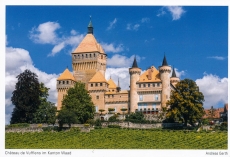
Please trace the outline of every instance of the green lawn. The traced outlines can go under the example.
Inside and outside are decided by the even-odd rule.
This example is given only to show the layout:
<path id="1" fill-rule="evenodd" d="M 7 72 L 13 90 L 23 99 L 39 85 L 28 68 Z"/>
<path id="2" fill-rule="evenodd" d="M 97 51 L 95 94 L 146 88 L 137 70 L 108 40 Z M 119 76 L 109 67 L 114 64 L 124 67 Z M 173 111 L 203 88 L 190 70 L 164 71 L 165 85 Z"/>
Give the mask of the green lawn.
<path id="1" fill-rule="evenodd" d="M 88 133 L 82 132 L 76 132 L 72 131 L 66 132 L 51 132 L 19 133 L 6 133 L 5 146 L 6 149 L 28 149 L 26 148 L 35 149 L 50 149 L 54 148 L 67 149 L 227 149 L 227 132 L 203 132 L 199 133 L 191 131 L 190 132 L 186 131 L 158 130 L 133 130 L 113 128 L 106 128 L 104 129 L 100 129 L 92 130 Z"/>

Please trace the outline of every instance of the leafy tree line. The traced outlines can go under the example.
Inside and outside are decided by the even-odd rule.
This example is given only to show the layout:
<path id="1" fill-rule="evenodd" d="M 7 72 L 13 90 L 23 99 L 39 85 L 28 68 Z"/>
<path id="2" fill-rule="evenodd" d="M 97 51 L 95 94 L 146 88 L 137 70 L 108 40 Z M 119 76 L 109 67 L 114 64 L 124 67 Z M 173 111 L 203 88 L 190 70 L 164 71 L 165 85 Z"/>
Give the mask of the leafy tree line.
<path id="1" fill-rule="evenodd" d="M 75 86 L 67 91 L 67 95 L 64 97 L 61 110 L 57 112 L 57 108 L 56 108 L 55 104 L 47 100 L 49 95 L 48 93 L 49 89 L 43 83 L 39 83 L 37 75 L 29 70 L 25 70 L 25 71 L 17 76 L 18 81 L 15 86 L 15 89 L 12 94 L 11 100 L 14 106 L 10 123 L 12 124 L 21 123 L 42 123 L 55 124 L 56 120 L 58 120 L 59 125 L 62 126 L 67 123 L 70 127 L 72 123 L 85 123 L 89 119 L 93 119 L 95 110 L 91 97 L 86 89 L 84 84 L 80 82 L 76 82 Z"/>
<path id="2" fill-rule="evenodd" d="M 69 89 L 67 93 L 62 102 L 62 106 L 61 110 L 57 112 L 55 105 L 47 100 L 49 88 L 45 87 L 43 83 L 39 83 L 37 75 L 29 70 L 25 70 L 25 71 L 17 76 L 18 81 L 15 86 L 15 89 L 12 94 L 11 100 L 14 106 L 10 123 L 12 124 L 19 123 L 44 123 L 53 124 L 58 120 L 59 125 L 68 124 L 71 128 L 71 124 L 78 123 L 85 123 L 88 119 L 93 119 L 95 111 L 94 105 L 90 95 L 86 89 L 84 83 L 76 82 L 74 87 Z M 183 121 L 186 126 L 188 122 L 192 124 L 197 121 L 203 116 L 204 112 L 203 104 L 204 100 L 204 96 L 199 90 L 199 88 L 194 81 L 187 79 L 179 81 L 174 89 L 171 93 L 170 99 L 167 103 L 168 108 L 163 113 L 162 118 L 166 116 L 166 120 L 171 122 L 179 120 Z M 140 113 L 131 113 L 125 120 L 144 122 L 144 115 Z M 109 109 L 110 113 L 115 109 Z M 123 115 L 127 108 L 123 110 Z M 116 117 L 111 117 L 115 120 L 116 120 Z M 103 110 L 100 111 L 102 114 Z"/>

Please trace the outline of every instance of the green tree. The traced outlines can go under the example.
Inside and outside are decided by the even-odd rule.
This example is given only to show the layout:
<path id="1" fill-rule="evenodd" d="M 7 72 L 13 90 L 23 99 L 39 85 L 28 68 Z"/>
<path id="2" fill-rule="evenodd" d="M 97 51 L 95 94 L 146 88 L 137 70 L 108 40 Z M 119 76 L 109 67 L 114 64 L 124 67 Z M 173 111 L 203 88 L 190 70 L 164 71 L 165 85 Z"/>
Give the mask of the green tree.
<path id="1" fill-rule="evenodd" d="M 131 115 L 126 115 L 126 121 L 129 121 L 135 123 L 141 123 L 145 121 L 144 114 L 141 112 L 136 112 L 134 113 L 129 114 Z"/>
<path id="2" fill-rule="evenodd" d="M 40 101 L 39 97 L 41 93 L 40 91 L 39 82 L 36 74 L 27 69 L 25 71 L 17 76 L 18 81 L 15 86 L 15 89 L 12 94 L 11 100 L 14 106 L 15 106 L 13 110 L 11 119 L 10 123 L 12 124 L 17 123 L 31 123 L 33 119 L 34 115 L 34 114 L 39 107 L 40 103 Z"/>
<path id="3" fill-rule="evenodd" d="M 169 108 L 166 116 L 170 119 L 170 118 L 176 120 L 181 120 L 181 118 L 184 122 L 184 125 L 187 126 L 188 120 L 194 126 L 194 122 L 200 119 L 201 119 L 204 114 L 204 110 L 203 106 L 204 98 L 203 94 L 199 90 L 199 88 L 193 80 L 188 79 L 184 79 L 177 83 L 176 88 L 174 91 L 173 89 L 171 93 L 170 100 L 166 103 Z"/>
<path id="4" fill-rule="evenodd" d="M 45 101 L 43 100 L 40 105 L 36 112 L 35 112 L 33 121 L 36 123 L 42 123 L 53 124 L 54 126 L 56 119 L 56 113 L 57 109 L 54 103 L 48 102 L 50 101 Z"/>
<path id="5" fill-rule="evenodd" d="M 71 127 L 71 124 L 74 124 L 79 122 L 75 112 L 73 110 L 63 109 L 61 110 L 60 111 L 57 116 L 58 122 L 60 127 L 63 127 L 64 124 L 68 124 L 69 128 Z"/>
<path id="6" fill-rule="evenodd" d="M 78 82 L 76 82 L 75 86 L 67 91 L 67 95 L 64 98 L 62 102 L 62 106 L 63 105 L 61 110 L 65 109 L 65 110 L 69 111 L 73 111 L 73 112 L 76 116 L 79 122 L 83 124 L 84 123 L 89 119 L 93 119 L 95 111 L 95 108 L 90 96 L 88 92 L 85 88 L 85 87 L 84 83 Z"/>
<path id="7" fill-rule="evenodd" d="M 33 121 L 36 123 L 42 123 L 53 124 L 54 126 L 56 119 L 56 113 L 57 109 L 54 103 L 48 101 L 47 99 L 49 95 L 48 92 L 49 90 L 50 89 L 44 86 L 44 83 L 41 82 L 40 85 L 40 103 L 39 107 L 35 113 L 34 112 L 34 116 Z"/>

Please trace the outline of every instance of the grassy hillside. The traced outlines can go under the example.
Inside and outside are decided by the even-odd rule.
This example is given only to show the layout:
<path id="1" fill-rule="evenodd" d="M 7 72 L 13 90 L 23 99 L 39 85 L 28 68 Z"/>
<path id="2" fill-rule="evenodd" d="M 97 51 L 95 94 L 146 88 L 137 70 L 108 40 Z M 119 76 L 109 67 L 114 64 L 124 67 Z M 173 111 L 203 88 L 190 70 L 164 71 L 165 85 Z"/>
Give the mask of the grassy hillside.
<path id="1" fill-rule="evenodd" d="M 67 149 L 227 149 L 227 132 L 198 132 L 190 131 L 150 130 L 133 130 L 113 128 L 107 128 L 101 129 L 92 130 L 88 133 L 84 132 L 71 131 L 65 132 L 55 132 L 15 133 L 5 133 L 5 148 L 8 149 L 14 148 L 21 149 L 25 149 L 29 148 L 34 149 L 50 149 L 54 148 Z"/>

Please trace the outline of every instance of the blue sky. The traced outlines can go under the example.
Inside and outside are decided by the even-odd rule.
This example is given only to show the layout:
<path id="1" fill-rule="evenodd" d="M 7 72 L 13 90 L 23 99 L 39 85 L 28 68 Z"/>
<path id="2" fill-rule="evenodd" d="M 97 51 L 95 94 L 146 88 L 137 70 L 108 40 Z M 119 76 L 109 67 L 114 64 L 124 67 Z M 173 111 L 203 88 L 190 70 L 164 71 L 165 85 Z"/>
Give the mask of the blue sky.
<path id="1" fill-rule="evenodd" d="M 135 54 L 138 60 L 138 65 L 143 71 L 152 65 L 158 68 L 161 64 L 165 53 L 168 63 L 176 68 L 177 75 L 182 79 L 186 78 L 193 79 L 199 86 L 205 97 L 204 107 L 209 108 L 210 106 L 221 107 L 227 102 L 228 98 L 228 7 L 221 7 L 209 6 L 205 7 L 181 6 L 168 7 L 158 6 L 61 6 L 6 6 L 6 69 L 5 84 L 6 118 L 6 124 L 9 120 L 10 116 L 13 107 L 10 101 L 11 94 L 14 88 L 16 81 L 15 77 L 27 67 L 37 73 L 40 81 L 44 82 L 50 89 L 50 101 L 56 102 L 56 78 L 64 71 L 67 65 L 72 72 L 71 57 L 71 52 L 75 49 L 86 34 L 89 21 L 91 14 L 94 31 L 94 36 L 104 49 L 108 56 L 106 77 L 112 76 L 115 81 L 120 77 L 122 89 L 128 89 L 129 83 L 128 69 L 131 65 Z"/>

